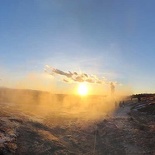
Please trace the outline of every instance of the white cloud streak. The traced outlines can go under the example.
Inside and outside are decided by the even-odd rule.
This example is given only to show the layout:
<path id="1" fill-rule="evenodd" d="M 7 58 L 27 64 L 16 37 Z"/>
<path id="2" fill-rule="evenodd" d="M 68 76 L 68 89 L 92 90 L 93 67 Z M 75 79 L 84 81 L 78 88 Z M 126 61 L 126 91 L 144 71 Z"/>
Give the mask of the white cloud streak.
<path id="1" fill-rule="evenodd" d="M 90 75 L 86 73 L 79 73 L 74 71 L 74 72 L 69 71 L 67 72 L 54 68 L 48 65 L 46 65 L 44 71 L 53 76 L 59 75 L 64 77 L 63 80 L 63 82 L 86 82 L 90 83 L 103 84 L 108 84 L 109 82 L 104 78 L 99 78 L 95 75 Z"/>

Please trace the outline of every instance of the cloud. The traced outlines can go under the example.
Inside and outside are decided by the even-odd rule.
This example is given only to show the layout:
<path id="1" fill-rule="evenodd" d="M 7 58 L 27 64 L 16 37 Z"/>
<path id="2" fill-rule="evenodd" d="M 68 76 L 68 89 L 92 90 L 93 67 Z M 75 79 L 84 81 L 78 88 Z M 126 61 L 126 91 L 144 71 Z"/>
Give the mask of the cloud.
<path id="1" fill-rule="evenodd" d="M 85 73 L 79 73 L 74 71 L 74 72 L 69 71 L 67 72 L 54 68 L 48 65 L 46 65 L 44 71 L 53 76 L 59 75 L 64 77 L 63 80 L 63 81 L 68 83 L 69 82 L 86 82 L 90 83 L 103 84 L 108 83 L 106 84 L 111 83 L 109 82 L 104 78 L 99 78 L 95 75 L 89 75 Z"/>

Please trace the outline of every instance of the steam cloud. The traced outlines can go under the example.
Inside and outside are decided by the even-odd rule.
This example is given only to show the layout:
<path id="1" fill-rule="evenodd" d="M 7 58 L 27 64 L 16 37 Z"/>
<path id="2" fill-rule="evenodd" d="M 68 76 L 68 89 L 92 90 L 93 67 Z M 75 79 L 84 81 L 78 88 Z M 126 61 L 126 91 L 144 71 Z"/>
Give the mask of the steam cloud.
<path id="1" fill-rule="evenodd" d="M 50 66 L 46 65 L 44 70 L 49 74 L 54 76 L 55 75 L 60 75 L 66 77 L 62 80 L 65 82 L 86 82 L 91 83 L 102 84 L 109 83 L 103 78 L 98 78 L 97 76 L 93 75 L 89 75 L 85 73 L 80 73 L 68 71 L 69 72 L 65 72 L 61 70 L 54 68 Z"/>

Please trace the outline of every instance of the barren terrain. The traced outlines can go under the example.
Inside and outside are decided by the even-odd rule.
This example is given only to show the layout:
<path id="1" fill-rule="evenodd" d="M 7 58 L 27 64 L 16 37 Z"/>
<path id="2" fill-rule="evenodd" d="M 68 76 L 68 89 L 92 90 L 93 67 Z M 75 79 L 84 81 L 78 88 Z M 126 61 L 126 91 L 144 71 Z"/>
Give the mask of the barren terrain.
<path id="1" fill-rule="evenodd" d="M 146 121 L 148 116 L 139 117 L 141 113 L 135 110 L 130 110 L 133 106 L 133 102 L 126 102 L 124 106 L 116 108 L 115 111 L 104 114 L 105 115 L 100 114 L 100 119 L 97 117 L 94 119 L 87 117 L 87 116 L 90 111 L 85 111 L 78 113 L 73 113 L 66 111 L 59 110 L 60 107 L 53 109 L 50 113 L 44 110 L 52 108 L 51 106 L 46 106 L 46 109 L 43 105 L 38 111 L 33 104 L 26 107 L 21 106 L 17 103 L 0 102 L 0 154 L 9 155 L 13 154 L 20 155 L 31 155 L 29 154 L 38 155 L 75 155 L 105 155 L 131 155 L 144 154 L 148 155 L 155 154 L 155 137 L 154 133 L 155 129 L 154 116 L 152 115 L 150 116 L 151 118 L 148 123 L 144 125 L 140 120 Z"/>

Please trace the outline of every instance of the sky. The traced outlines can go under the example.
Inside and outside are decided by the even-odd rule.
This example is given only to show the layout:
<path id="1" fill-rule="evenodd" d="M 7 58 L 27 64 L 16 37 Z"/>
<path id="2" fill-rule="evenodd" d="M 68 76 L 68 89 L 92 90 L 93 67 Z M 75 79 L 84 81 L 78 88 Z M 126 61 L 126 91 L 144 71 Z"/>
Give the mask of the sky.
<path id="1" fill-rule="evenodd" d="M 44 66 L 49 65 L 64 71 L 73 71 L 96 75 L 99 77 L 104 77 L 110 81 L 116 81 L 121 85 L 117 87 L 125 87 L 130 89 L 134 93 L 152 93 L 155 89 L 155 60 L 154 62 L 155 54 L 155 17 L 154 0 L 83 0 L 16 0 L 12 1 L 8 0 L 1 0 L 0 5 L 0 86 L 21 86 L 25 87 L 25 80 L 27 88 L 37 84 L 37 89 L 42 86 L 54 89 L 59 88 L 62 90 L 67 86 L 69 90 L 73 88 L 73 84 L 65 84 L 56 78 L 55 79 L 51 76 L 47 76 L 44 72 Z M 38 84 L 40 82 L 44 84 Z"/>

